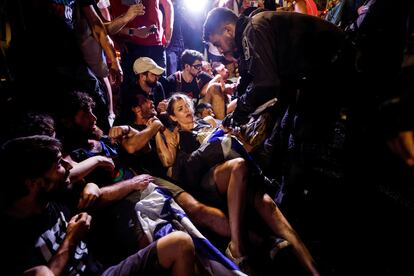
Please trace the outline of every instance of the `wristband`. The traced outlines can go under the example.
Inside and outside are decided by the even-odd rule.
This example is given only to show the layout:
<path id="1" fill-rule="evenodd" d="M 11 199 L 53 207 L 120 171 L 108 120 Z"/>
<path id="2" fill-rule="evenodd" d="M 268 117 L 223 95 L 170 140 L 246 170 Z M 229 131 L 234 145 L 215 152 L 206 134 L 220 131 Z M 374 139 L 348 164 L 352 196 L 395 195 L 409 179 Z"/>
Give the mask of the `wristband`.
<path id="1" fill-rule="evenodd" d="M 131 128 L 128 124 L 128 130 L 126 131 L 123 130 L 122 133 L 123 136 L 128 136 L 129 132 L 130 134 Z"/>

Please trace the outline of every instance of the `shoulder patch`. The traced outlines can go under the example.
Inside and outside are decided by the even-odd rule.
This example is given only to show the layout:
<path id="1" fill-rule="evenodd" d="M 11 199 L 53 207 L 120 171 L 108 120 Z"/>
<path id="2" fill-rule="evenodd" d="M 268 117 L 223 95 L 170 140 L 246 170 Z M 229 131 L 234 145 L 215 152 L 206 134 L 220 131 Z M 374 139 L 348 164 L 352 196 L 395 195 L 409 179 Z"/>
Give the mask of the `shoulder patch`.
<path id="1" fill-rule="evenodd" d="M 242 40 L 242 44 L 244 55 L 245 60 L 249 60 L 251 56 L 250 55 L 249 41 L 248 40 L 246 36 L 244 36 Z"/>

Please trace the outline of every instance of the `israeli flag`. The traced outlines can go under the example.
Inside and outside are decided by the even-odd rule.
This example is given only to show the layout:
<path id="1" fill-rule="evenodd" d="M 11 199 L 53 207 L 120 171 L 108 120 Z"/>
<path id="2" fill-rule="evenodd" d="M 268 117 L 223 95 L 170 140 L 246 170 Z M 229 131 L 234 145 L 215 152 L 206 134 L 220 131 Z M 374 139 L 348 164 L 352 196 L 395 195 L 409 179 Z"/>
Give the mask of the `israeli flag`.
<path id="1" fill-rule="evenodd" d="M 203 236 L 193 224 L 179 205 L 174 200 L 170 192 L 163 188 L 159 187 L 151 182 L 148 187 L 142 192 L 141 199 L 136 205 L 135 209 L 144 231 L 146 235 L 151 242 L 160 238 L 174 231 L 179 230 L 186 232 L 191 236 L 196 250 L 196 254 L 198 259 L 204 268 L 206 273 L 210 275 L 247 275 L 240 271 L 238 267 L 226 257 Z"/>

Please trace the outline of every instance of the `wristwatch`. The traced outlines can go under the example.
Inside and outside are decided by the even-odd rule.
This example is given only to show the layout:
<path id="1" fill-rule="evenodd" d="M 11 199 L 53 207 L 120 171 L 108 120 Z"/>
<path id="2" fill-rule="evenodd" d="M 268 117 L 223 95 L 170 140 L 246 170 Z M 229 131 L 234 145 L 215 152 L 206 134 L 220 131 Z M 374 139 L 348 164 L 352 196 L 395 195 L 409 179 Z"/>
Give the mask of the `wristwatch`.
<path id="1" fill-rule="evenodd" d="M 128 35 L 130 36 L 134 35 L 134 29 L 133 28 L 129 28 L 128 31 Z"/>

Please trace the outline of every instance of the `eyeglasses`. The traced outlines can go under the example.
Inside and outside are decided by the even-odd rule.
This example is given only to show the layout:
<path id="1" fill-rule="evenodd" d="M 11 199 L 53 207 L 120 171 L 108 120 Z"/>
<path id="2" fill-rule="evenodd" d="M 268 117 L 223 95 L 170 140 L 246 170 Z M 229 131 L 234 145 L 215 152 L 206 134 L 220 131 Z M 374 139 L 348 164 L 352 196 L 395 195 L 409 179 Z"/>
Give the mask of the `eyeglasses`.
<path id="1" fill-rule="evenodd" d="M 202 65 L 203 64 L 195 64 L 191 65 L 191 66 L 198 70 L 199 69 L 201 69 Z"/>

